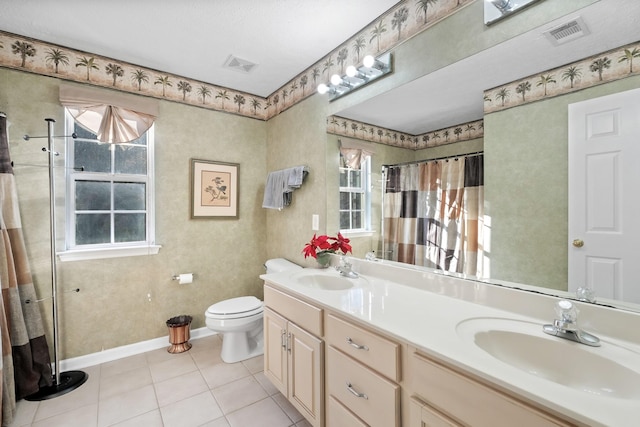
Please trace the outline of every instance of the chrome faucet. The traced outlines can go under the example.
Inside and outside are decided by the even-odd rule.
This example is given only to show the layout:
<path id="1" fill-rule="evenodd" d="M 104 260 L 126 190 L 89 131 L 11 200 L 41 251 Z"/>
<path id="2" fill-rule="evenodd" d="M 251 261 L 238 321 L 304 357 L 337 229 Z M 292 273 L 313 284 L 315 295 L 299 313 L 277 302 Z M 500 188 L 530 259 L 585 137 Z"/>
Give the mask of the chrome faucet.
<path id="1" fill-rule="evenodd" d="M 548 334 L 567 339 L 583 344 L 596 347 L 601 345 L 599 338 L 578 328 L 577 321 L 578 310 L 573 303 L 567 300 L 562 300 L 557 303 L 555 308 L 557 317 L 552 324 L 547 324 L 543 326 L 543 331 Z"/>
<path id="2" fill-rule="evenodd" d="M 365 254 L 365 260 L 370 261 L 378 261 L 377 257 L 376 259 L 375 251 L 370 251 Z"/>
<path id="3" fill-rule="evenodd" d="M 352 264 L 347 261 L 345 257 L 341 257 L 340 260 L 340 264 L 334 267 L 340 273 L 340 275 L 349 278 L 357 278 L 359 277 L 357 273 L 352 270 Z"/>

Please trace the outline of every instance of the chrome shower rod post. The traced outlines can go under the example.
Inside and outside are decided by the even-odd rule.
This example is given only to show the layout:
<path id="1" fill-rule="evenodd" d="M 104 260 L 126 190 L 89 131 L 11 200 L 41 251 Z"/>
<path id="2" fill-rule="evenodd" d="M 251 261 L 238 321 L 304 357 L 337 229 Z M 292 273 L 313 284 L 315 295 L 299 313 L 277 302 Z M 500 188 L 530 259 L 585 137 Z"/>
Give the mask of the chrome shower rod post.
<path id="1" fill-rule="evenodd" d="M 55 156 L 53 136 L 54 119 L 47 118 L 48 134 L 48 150 L 49 180 L 50 220 L 50 242 L 52 297 L 53 329 L 54 353 L 54 361 L 53 378 L 55 386 L 59 386 L 59 348 L 58 350 L 59 336 L 58 314 L 57 305 L 57 288 L 56 247 L 55 196 L 55 181 L 54 164 Z"/>
<path id="2" fill-rule="evenodd" d="M 51 118 L 46 118 L 48 130 L 48 146 L 46 150 L 42 149 L 48 153 L 49 178 L 49 190 L 50 210 L 49 214 L 50 224 L 50 251 L 52 294 L 53 332 L 53 354 L 54 358 L 53 367 L 53 384 L 47 387 L 43 387 L 37 392 L 24 398 L 29 401 L 37 401 L 46 400 L 60 396 L 69 392 L 79 387 L 88 379 L 88 375 L 84 372 L 80 371 L 71 371 L 60 374 L 59 363 L 59 334 L 57 294 L 57 274 L 56 251 L 56 227 L 55 204 L 55 177 L 54 164 L 55 158 L 58 154 L 54 149 L 54 138 L 53 133 L 55 120 Z"/>

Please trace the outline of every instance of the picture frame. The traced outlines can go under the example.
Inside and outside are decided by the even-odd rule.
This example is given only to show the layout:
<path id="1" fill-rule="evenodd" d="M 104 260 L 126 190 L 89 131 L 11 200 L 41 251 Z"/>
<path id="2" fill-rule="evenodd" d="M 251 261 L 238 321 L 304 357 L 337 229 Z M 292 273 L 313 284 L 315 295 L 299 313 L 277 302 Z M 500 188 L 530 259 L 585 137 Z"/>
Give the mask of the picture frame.
<path id="1" fill-rule="evenodd" d="M 239 164 L 198 159 L 191 159 L 190 177 L 191 187 L 191 219 L 206 218 L 238 218 L 239 182 Z"/>

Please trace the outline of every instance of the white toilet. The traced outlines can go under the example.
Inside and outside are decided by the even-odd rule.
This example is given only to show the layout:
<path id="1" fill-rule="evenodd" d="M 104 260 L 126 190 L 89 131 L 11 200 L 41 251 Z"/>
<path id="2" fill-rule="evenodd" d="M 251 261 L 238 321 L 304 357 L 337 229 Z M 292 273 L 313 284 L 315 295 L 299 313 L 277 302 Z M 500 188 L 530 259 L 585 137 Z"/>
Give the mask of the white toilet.
<path id="1" fill-rule="evenodd" d="M 206 325 L 209 329 L 223 334 L 223 341 L 221 353 L 222 360 L 227 363 L 234 363 L 263 354 L 263 302 L 253 296 L 243 296 L 222 301 L 210 306 L 205 313 Z M 268 274 L 303 268 L 282 258 L 268 260 L 265 265 Z"/>

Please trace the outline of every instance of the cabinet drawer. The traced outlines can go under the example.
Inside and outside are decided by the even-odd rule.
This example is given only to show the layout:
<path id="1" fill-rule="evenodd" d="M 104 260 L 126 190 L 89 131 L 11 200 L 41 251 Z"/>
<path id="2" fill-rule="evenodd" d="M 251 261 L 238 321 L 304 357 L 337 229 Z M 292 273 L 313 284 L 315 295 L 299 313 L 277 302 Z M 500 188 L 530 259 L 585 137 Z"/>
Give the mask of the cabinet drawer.
<path id="1" fill-rule="evenodd" d="M 368 427 L 368 425 L 361 420 L 348 409 L 333 397 L 330 395 L 327 406 L 327 426 L 354 427 Z"/>
<path id="2" fill-rule="evenodd" d="M 265 305 L 286 318 L 293 321 L 305 330 L 317 336 L 323 336 L 323 331 L 322 324 L 323 310 L 269 286 L 265 284 L 264 289 L 264 301 Z"/>
<path id="3" fill-rule="evenodd" d="M 571 425 L 490 387 L 486 386 L 427 357 L 417 352 L 413 352 L 409 360 L 410 366 L 406 373 L 410 381 L 411 392 L 417 395 L 430 405 L 466 425 L 472 425 L 476 427 L 512 427 L 516 419 L 518 427 L 570 426 Z"/>
<path id="4" fill-rule="evenodd" d="M 400 381 L 400 346 L 393 342 L 376 334 L 349 323 L 330 314 L 328 314 L 326 324 L 326 335 L 325 339 L 329 345 L 331 345 L 389 378 L 395 381 Z"/>
<path id="5" fill-rule="evenodd" d="M 348 408 L 357 416 L 372 427 L 392 427 L 400 425 L 399 421 L 400 415 L 399 411 L 400 387 L 382 376 L 364 366 L 332 347 L 329 347 L 327 354 L 327 385 L 328 393 Z"/>
<path id="6" fill-rule="evenodd" d="M 461 425 L 452 420 L 448 417 L 417 399 L 412 397 L 410 401 L 410 414 L 409 427 L 462 427 Z"/>

